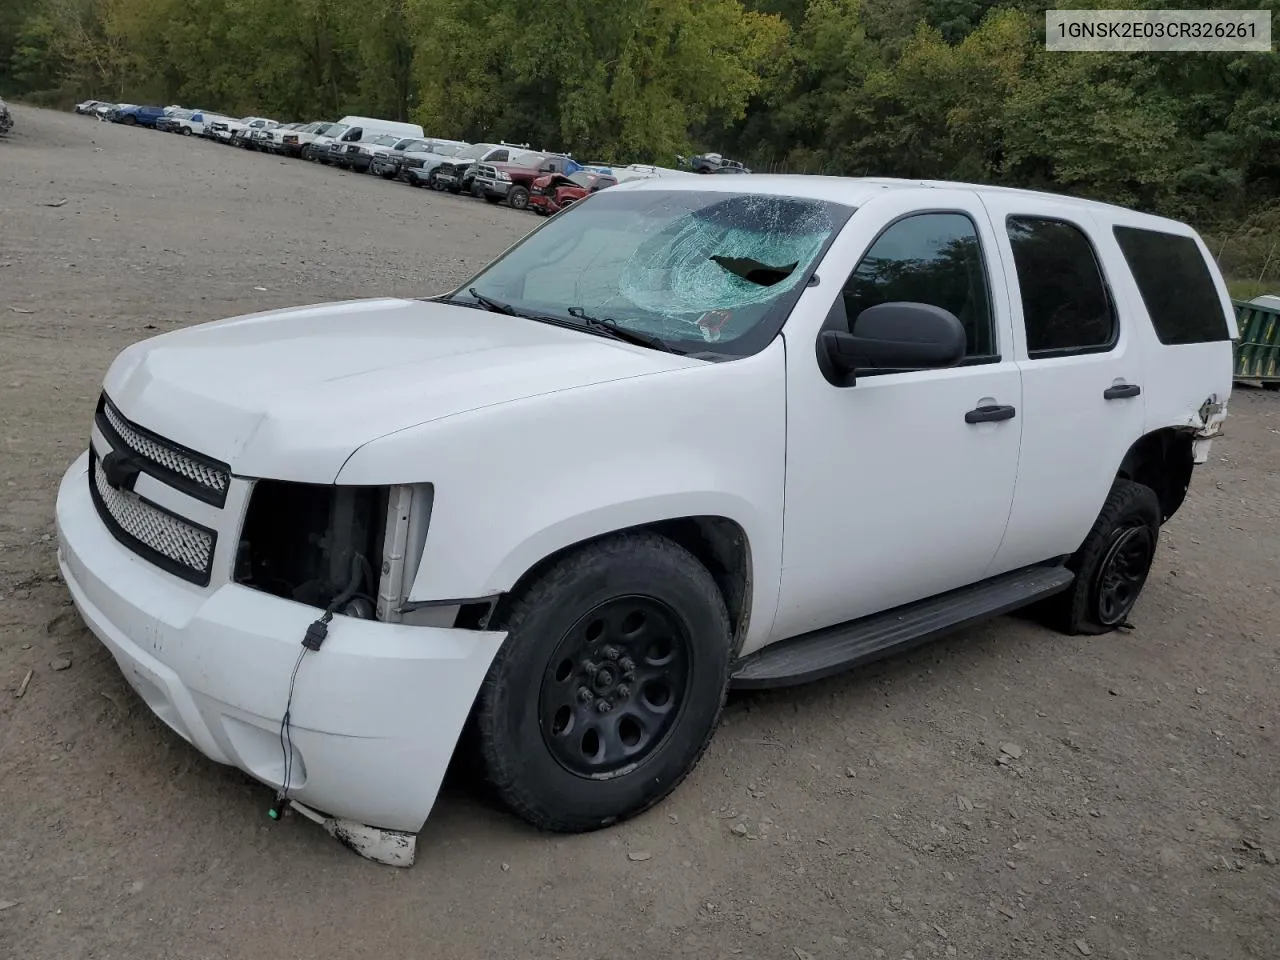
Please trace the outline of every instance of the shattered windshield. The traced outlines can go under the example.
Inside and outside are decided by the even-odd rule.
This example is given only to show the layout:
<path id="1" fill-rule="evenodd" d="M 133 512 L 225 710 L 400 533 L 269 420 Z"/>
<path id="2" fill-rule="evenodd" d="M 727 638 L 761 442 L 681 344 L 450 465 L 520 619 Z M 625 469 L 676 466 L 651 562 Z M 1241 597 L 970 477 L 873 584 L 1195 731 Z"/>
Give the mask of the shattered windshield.
<path id="1" fill-rule="evenodd" d="M 449 297 L 469 306 L 484 298 L 521 315 L 570 321 L 590 318 L 652 338 L 682 352 L 707 352 L 740 355 L 761 349 L 777 332 L 799 293 L 799 286 L 853 209 L 823 200 L 696 190 L 598 192 L 553 218 Z"/>

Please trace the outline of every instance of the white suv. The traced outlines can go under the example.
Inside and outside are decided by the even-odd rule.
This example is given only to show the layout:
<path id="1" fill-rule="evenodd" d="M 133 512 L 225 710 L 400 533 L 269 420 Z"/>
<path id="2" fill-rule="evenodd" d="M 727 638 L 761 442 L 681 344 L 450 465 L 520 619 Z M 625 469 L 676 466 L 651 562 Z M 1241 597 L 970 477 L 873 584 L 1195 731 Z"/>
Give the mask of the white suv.
<path id="1" fill-rule="evenodd" d="M 727 688 L 789 684 L 828 674 L 1032 603 L 1068 632 L 1104 632 L 1127 622 L 1151 565 L 1161 525 L 1175 513 L 1227 412 L 1235 321 L 1223 281 L 1198 234 L 1178 222 L 1059 196 L 945 183 L 755 176 L 645 179 L 598 192 L 547 221 L 455 292 L 427 300 L 377 299 L 282 310 L 175 331 L 126 348 L 107 372 L 88 449 L 67 471 L 56 500 L 60 566 L 78 610 L 154 713 L 211 758 L 238 766 L 309 816 L 373 859 L 407 864 L 467 719 L 491 781 L 514 810 L 541 829 L 576 832 L 606 826 L 656 804 L 692 769 L 714 731 Z"/>

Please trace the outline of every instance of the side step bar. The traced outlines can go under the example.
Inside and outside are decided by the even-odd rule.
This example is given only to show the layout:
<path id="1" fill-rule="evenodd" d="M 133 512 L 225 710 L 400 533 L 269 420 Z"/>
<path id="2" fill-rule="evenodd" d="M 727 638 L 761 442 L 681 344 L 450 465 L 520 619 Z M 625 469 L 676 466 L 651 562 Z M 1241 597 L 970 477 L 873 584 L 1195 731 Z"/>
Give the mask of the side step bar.
<path id="1" fill-rule="evenodd" d="M 1068 589 L 1074 580 L 1074 573 L 1065 567 L 1037 565 L 1008 573 L 973 585 L 847 623 L 817 630 L 772 644 L 739 660 L 730 679 L 733 688 L 758 689 L 810 682 L 925 643 L 972 624 L 991 619 Z"/>

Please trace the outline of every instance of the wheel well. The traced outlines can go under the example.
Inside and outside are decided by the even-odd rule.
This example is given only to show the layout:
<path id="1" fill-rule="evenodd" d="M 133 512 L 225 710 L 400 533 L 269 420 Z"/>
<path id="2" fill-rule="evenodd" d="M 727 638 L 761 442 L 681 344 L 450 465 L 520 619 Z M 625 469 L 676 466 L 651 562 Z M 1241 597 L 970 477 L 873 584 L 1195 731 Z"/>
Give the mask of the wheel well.
<path id="1" fill-rule="evenodd" d="M 1189 486 L 1194 466 L 1193 450 L 1194 432 L 1186 429 L 1164 428 L 1145 435 L 1133 444 L 1127 453 L 1118 472 L 1118 476 L 1147 486 L 1155 491 L 1161 507 L 1162 522 L 1166 522 L 1175 514 L 1182 504 Z"/>
<path id="2" fill-rule="evenodd" d="M 745 531 L 734 521 L 718 516 L 694 516 L 669 519 L 613 531 L 569 545 L 544 558 L 523 574 L 512 588 L 503 595 L 493 612 L 491 622 L 501 623 L 512 599 L 549 567 L 564 557 L 590 544 L 612 536 L 641 531 L 649 531 L 666 537 L 688 550 L 711 574 L 724 599 L 734 637 L 734 652 L 740 649 L 749 622 L 751 598 L 751 564 L 749 546 Z"/>

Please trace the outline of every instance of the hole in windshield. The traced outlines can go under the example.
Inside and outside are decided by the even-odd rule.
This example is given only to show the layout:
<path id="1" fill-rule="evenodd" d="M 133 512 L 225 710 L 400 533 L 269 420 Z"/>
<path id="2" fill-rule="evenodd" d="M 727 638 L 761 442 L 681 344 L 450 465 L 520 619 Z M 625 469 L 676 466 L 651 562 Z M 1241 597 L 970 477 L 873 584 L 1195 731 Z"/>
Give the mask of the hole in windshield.
<path id="1" fill-rule="evenodd" d="M 684 352 L 741 355 L 763 348 L 776 334 L 800 291 L 800 285 L 852 211 L 850 207 L 818 199 L 677 189 L 603 190 L 582 200 L 535 231 L 452 295 L 461 303 L 476 303 L 469 290 L 507 305 L 520 315 L 570 320 L 587 316 L 680 348 Z"/>

